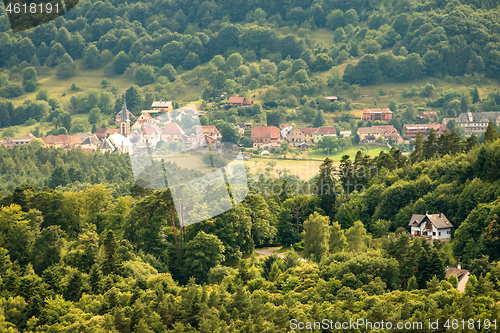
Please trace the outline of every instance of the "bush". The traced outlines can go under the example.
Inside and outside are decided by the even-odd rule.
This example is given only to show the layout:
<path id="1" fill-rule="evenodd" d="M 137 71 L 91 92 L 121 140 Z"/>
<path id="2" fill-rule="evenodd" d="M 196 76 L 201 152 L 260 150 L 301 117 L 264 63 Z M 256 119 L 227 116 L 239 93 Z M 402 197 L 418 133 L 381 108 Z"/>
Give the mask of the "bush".
<path id="1" fill-rule="evenodd" d="M 0 97 L 7 98 L 13 98 L 21 96 L 24 92 L 22 86 L 16 83 L 12 84 L 9 84 L 6 86 L 0 89 Z"/>

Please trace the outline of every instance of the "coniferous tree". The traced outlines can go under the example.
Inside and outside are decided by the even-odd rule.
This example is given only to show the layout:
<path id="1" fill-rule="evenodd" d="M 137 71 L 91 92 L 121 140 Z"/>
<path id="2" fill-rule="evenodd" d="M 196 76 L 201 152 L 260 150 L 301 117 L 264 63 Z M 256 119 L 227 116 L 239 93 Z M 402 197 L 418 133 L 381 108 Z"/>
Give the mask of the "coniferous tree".
<path id="1" fill-rule="evenodd" d="M 480 97 L 479 92 L 477 87 L 476 85 L 472 91 L 471 90 L 472 103 L 475 104 L 479 102 L 480 101 Z"/>
<path id="2" fill-rule="evenodd" d="M 429 159 L 433 157 L 437 152 L 438 150 L 438 146 L 436 136 L 436 131 L 433 129 L 431 129 L 428 134 L 427 139 L 423 144 L 423 155 L 425 159 Z"/>
<path id="3" fill-rule="evenodd" d="M 120 259 L 118 251 L 118 244 L 115 236 L 113 231 L 109 230 L 105 238 L 103 245 L 103 261 L 101 267 L 103 274 L 107 275 L 113 273 L 118 273 L 120 266 Z"/>
<path id="4" fill-rule="evenodd" d="M 336 212 L 335 206 L 336 198 L 335 188 L 334 171 L 333 160 L 326 158 L 323 162 L 320 167 L 320 171 L 315 181 L 315 184 L 317 188 L 319 199 L 320 197 L 319 205 L 332 222 L 334 220 Z"/>
<path id="5" fill-rule="evenodd" d="M 484 142 L 492 142 L 498 139 L 499 138 L 499 134 L 495 127 L 494 123 L 491 120 L 488 124 L 487 129 L 484 136 Z"/>
<path id="6" fill-rule="evenodd" d="M 421 161 L 423 157 L 423 135 L 419 131 L 416 136 L 416 139 L 414 145 L 414 151 L 411 153 L 410 158 L 412 163 L 417 163 Z"/>

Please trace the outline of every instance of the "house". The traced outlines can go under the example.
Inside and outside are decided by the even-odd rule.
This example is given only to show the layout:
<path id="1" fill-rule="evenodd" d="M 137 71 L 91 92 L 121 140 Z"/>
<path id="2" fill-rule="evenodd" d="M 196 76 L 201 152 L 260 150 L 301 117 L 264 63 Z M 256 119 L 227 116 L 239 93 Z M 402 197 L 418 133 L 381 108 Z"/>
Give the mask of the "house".
<path id="1" fill-rule="evenodd" d="M 66 135 L 60 134 L 62 135 L 53 136 L 55 135 L 49 135 L 42 139 L 48 148 L 49 147 L 62 148 L 66 150 L 69 150 L 76 147 L 80 146 L 83 141 L 78 136 L 74 135 Z"/>
<path id="2" fill-rule="evenodd" d="M 336 96 L 326 96 L 328 97 L 323 97 L 326 99 L 332 102 L 337 101 L 338 99 L 338 97 Z"/>
<path id="3" fill-rule="evenodd" d="M 205 137 L 208 137 L 216 142 L 220 142 L 222 138 L 222 136 L 218 129 L 215 126 L 211 125 L 209 126 L 201 126 L 201 128 Z"/>
<path id="4" fill-rule="evenodd" d="M 451 241 L 451 232 L 453 225 L 449 221 L 443 213 L 435 214 L 428 214 L 427 211 L 425 215 L 413 214 L 409 223 L 411 235 L 413 237 L 425 237 L 432 240 L 439 240 L 445 242 Z"/>
<path id="5" fill-rule="evenodd" d="M 234 97 L 234 96 L 229 98 L 228 103 L 229 105 L 240 106 L 249 106 L 253 104 L 253 100 L 249 99 L 245 99 L 245 97 Z"/>
<path id="6" fill-rule="evenodd" d="M 251 129 L 251 138 L 253 142 L 253 147 L 258 148 L 279 147 L 281 144 L 281 137 L 280 132 L 278 128 L 274 126 L 256 126 Z"/>
<path id="7" fill-rule="evenodd" d="M 138 116 L 137 121 L 148 121 L 153 120 L 153 119 L 149 113 L 145 111 L 143 111 L 139 117 Z"/>
<path id="8" fill-rule="evenodd" d="M 377 141 L 378 137 L 383 137 L 384 142 L 388 142 L 391 138 L 394 143 L 399 143 L 403 142 L 399 132 L 391 125 L 378 125 L 380 126 L 362 127 L 358 128 L 357 133 L 360 137 L 360 141 L 366 143 L 373 143 Z"/>
<path id="9" fill-rule="evenodd" d="M 420 132 L 425 138 L 429 133 L 432 128 L 436 131 L 436 136 L 438 137 L 446 131 L 448 129 L 442 124 L 436 123 L 432 123 L 430 124 L 406 124 L 403 126 L 405 130 L 406 134 L 406 136 L 410 137 L 411 139 L 415 139 L 417 134 Z"/>
<path id="10" fill-rule="evenodd" d="M 177 123 L 172 122 L 167 124 L 161 133 L 160 137 L 161 141 L 169 142 L 174 141 L 182 140 L 184 135 L 183 131 Z"/>
<path id="11" fill-rule="evenodd" d="M 35 138 L 35 136 L 30 133 L 29 132 L 27 136 L 19 137 L 9 137 L 6 142 L 5 145 L 8 147 L 24 146 L 28 145 L 31 140 Z"/>
<path id="12" fill-rule="evenodd" d="M 298 144 L 304 143 L 306 142 L 305 135 L 299 128 L 295 127 L 293 127 L 293 129 L 287 134 L 286 139 L 289 143 L 290 145 L 296 147 L 300 145 Z"/>
<path id="13" fill-rule="evenodd" d="M 83 141 L 87 140 L 86 139 L 90 137 L 94 137 L 95 135 L 91 133 L 85 133 L 82 132 L 78 133 L 73 134 L 77 136 Z"/>
<path id="14" fill-rule="evenodd" d="M 364 109 L 364 110 L 362 118 L 363 121 L 369 121 L 367 120 L 376 121 L 376 120 L 383 121 L 390 121 L 392 118 L 392 113 L 389 108 L 377 109 L 368 109 Z"/>
<path id="15" fill-rule="evenodd" d="M 153 124 L 148 124 L 145 126 L 143 126 L 140 137 L 139 141 L 146 144 L 154 147 L 160 141 L 161 137 L 162 130 L 157 126 Z"/>
<path id="16" fill-rule="evenodd" d="M 315 131 L 316 133 L 317 128 L 301 128 L 301 131 L 304 133 L 306 142 L 312 143 L 313 142 L 313 138 Z"/>
<path id="17" fill-rule="evenodd" d="M 500 125 L 500 112 L 470 112 L 466 113 L 461 113 L 456 119 L 457 125 L 463 127 L 467 135 L 476 134 L 482 133 L 486 131 L 489 121 L 493 121 L 497 127 Z"/>
<path id="18" fill-rule="evenodd" d="M 172 111 L 173 109 L 173 102 L 169 101 L 154 101 L 151 106 L 151 109 L 158 112 L 165 112 Z"/>
<path id="19" fill-rule="evenodd" d="M 322 127 L 318 127 L 316 131 L 316 132 L 313 133 L 313 141 L 314 143 L 318 143 L 320 141 L 325 137 L 329 136 L 334 137 L 338 136 L 337 135 L 336 129 L 333 127 L 328 127 L 324 126 Z"/>
<path id="20" fill-rule="evenodd" d="M 94 135 L 98 137 L 101 141 L 102 140 L 106 139 L 106 137 L 112 134 L 115 134 L 120 133 L 120 129 L 102 128 L 98 128 L 94 133 Z"/>
<path id="21" fill-rule="evenodd" d="M 340 137 L 350 137 L 352 132 L 350 131 L 340 131 Z"/>
<path id="22" fill-rule="evenodd" d="M 286 139 L 288 134 L 291 130 L 295 128 L 294 126 L 290 125 L 287 123 L 280 125 L 280 133 L 282 138 Z"/>
<path id="23" fill-rule="evenodd" d="M 100 147 L 102 143 L 95 135 L 90 135 L 92 136 L 87 137 L 80 145 L 81 148 L 85 150 L 94 151 L 98 149 Z"/>
<path id="24" fill-rule="evenodd" d="M 465 290 L 465 287 L 468 281 L 470 276 L 470 272 L 468 270 L 462 269 L 461 265 L 460 264 L 456 267 L 458 268 L 448 267 L 446 269 L 446 278 L 448 279 L 451 275 L 455 275 L 456 276 L 458 280 L 458 284 L 457 289 L 462 292 L 466 291 Z"/>
<path id="25" fill-rule="evenodd" d="M 115 151 L 115 147 L 114 146 L 109 139 L 105 139 L 102 143 L 100 147 L 99 146 L 99 150 L 103 153 L 109 152 L 110 153 Z"/>

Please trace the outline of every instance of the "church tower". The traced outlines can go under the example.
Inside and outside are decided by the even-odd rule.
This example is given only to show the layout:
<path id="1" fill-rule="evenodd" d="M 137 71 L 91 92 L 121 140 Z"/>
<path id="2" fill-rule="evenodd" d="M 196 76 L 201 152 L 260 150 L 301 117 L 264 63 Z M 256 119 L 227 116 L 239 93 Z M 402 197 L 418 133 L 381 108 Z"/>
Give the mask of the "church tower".
<path id="1" fill-rule="evenodd" d="M 120 126 L 120 132 L 122 136 L 128 137 L 130 133 L 130 120 L 128 116 L 129 111 L 126 106 L 126 99 L 124 94 L 123 101 L 124 101 L 123 106 L 121 113 Z"/>

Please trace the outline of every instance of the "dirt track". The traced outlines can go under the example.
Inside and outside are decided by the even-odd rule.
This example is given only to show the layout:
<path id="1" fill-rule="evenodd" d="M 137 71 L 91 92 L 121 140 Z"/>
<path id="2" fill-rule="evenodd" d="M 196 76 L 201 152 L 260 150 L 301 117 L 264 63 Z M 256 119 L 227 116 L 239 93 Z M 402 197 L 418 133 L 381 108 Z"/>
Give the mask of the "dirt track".
<path id="1" fill-rule="evenodd" d="M 256 249 L 254 252 L 265 257 L 266 257 L 281 249 L 282 248 L 269 248 L 267 249 Z M 276 255 L 280 257 L 284 257 L 284 254 L 282 253 L 275 253 Z"/>

